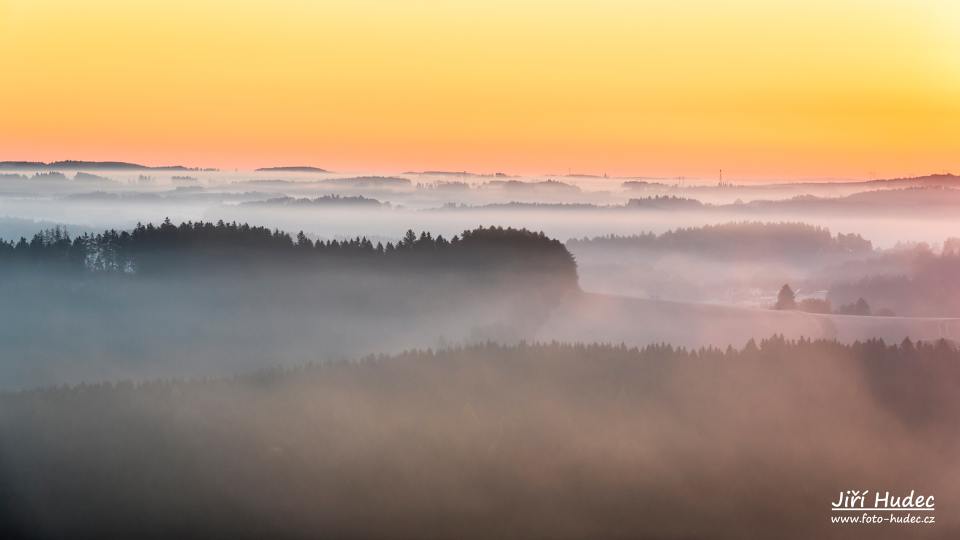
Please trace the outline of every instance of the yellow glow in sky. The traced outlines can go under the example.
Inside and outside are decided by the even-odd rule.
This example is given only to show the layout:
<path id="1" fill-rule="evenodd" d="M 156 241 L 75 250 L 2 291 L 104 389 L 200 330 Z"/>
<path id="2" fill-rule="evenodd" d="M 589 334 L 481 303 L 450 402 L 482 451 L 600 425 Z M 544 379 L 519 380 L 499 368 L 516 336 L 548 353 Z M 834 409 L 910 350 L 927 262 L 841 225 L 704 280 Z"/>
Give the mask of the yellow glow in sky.
<path id="1" fill-rule="evenodd" d="M 714 176 L 721 167 L 728 178 L 860 177 L 909 175 L 960 169 L 960 2 L 949 0 L 673 0 L 651 1 L 601 0 L 191 0 L 0 0 L 0 159 L 89 159 L 234 168 L 308 164 L 336 170 L 396 171 L 430 169 L 548 173 L 575 172 L 618 175 Z"/>

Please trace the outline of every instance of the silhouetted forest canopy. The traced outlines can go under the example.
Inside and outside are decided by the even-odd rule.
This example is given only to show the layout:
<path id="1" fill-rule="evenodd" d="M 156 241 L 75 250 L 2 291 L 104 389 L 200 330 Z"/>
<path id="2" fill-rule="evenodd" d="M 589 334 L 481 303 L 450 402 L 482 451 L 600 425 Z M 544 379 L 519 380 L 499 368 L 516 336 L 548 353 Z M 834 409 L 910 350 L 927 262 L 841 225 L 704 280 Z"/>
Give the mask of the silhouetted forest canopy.
<path id="1" fill-rule="evenodd" d="M 344 266 L 362 266 L 384 271 L 414 269 L 419 271 L 481 273 L 513 272 L 536 275 L 576 287 L 576 263 L 562 243 L 547 237 L 541 232 L 499 227 L 479 228 L 464 232 L 449 239 L 426 232 L 418 234 L 409 229 L 400 241 L 375 244 L 364 237 L 342 240 L 313 240 L 302 232 L 294 236 L 282 231 L 236 223 L 187 222 L 176 225 L 167 220 L 159 225 L 139 224 L 131 231 L 108 230 L 95 235 L 85 234 L 72 238 L 64 228 L 56 227 L 36 234 L 29 240 L 22 238 L 16 242 L 0 241 L 0 270 L 37 269 L 60 271 L 150 274 L 177 272 L 212 267 L 222 271 L 281 266 L 304 270 Z"/>
<path id="2" fill-rule="evenodd" d="M 342 196 L 333 194 L 312 198 L 297 198 L 286 196 L 273 198 L 262 201 L 251 201 L 242 204 L 254 206 L 308 207 L 323 206 L 364 206 L 371 207 L 390 206 L 390 203 L 383 203 L 376 199 L 360 196 Z"/>
<path id="3" fill-rule="evenodd" d="M 255 169 L 259 172 L 297 172 L 320 173 L 327 173 L 331 171 L 320 168 L 311 166 L 275 166 Z"/>
<path id="4" fill-rule="evenodd" d="M 679 210 L 696 210 L 706 207 L 701 201 L 692 198 L 667 195 L 658 195 L 649 197 L 635 198 L 631 198 L 624 207 L 632 209 L 656 209 Z"/>
<path id="5" fill-rule="evenodd" d="M 656 538 L 710 537 L 719 529 L 738 537 L 812 538 L 830 536 L 829 521 L 797 514 L 797 508 L 825 508 L 829 495 L 854 481 L 950 494 L 955 487 L 947 474 L 957 450 L 960 403 L 960 351 L 946 342 L 887 345 L 877 340 L 846 345 L 828 341 L 787 341 L 776 337 L 735 350 L 552 344 L 480 345 L 266 371 L 230 379 L 80 385 L 0 395 L 0 526 L 9 538 L 441 538 L 632 538 L 637 530 Z M 716 513 L 700 511 L 708 499 Z"/>
<path id="6" fill-rule="evenodd" d="M 495 203 L 479 205 L 472 205 L 461 203 L 449 202 L 433 211 L 451 210 L 468 211 L 499 210 L 519 211 L 530 210 L 563 210 L 572 211 L 595 210 L 602 208 L 592 204 L 586 203 L 559 203 L 537 202 L 522 202 L 514 201 L 505 203 Z"/>
<path id="7" fill-rule="evenodd" d="M 572 192 L 579 192 L 580 188 L 578 186 L 554 180 L 549 179 L 542 181 L 499 180 L 492 180 L 480 185 L 481 189 L 500 189 L 512 191 L 549 191 Z"/>
<path id="8" fill-rule="evenodd" d="M 776 223 L 752 222 L 735 222 L 723 224 L 676 229 L 661 234 L 647 233 L 630 236 L 611 235 L 592 238 L 572 239 L 566 244 L 572 251 L 585 253 L 598 249 L 630 251 L 685 252 L 706 257 L 719 258 L 759 258 L 806 259 L 812 256 L 849 255 L 868 254 L 873 250 L 871 242 L 854 233 L 831 235 L 829 229 L 803 223 L 784 222 Z"/>
<path id="9" fill-rule="evenodd" d="M 375 243 L 362 237 L 345 240 L 320 240 L 247 224 L 195 222 L 175 225 L 167 221 L 159 225 L 140 225 L 129 231 L 112 230 L 73 237 L 56 227 L 19 241 L 0 243 L 0 336 L 5 361 L 0 364 L 0 389 L 32 387 L 52 382 L 179 373 L 221 374 L 250 368 L 268 358 L 280 364 L 302 362 L 319 354 L 331 358 L 434 345 L 444 338 L 455 343 L 470 339 L 515 340 L 536 328 L 567 295 L 579 292 L 576 263 L 562 243 L 526 230 L 495 227 L 472 229 L 452 238 L 408 231 L 399 242 Z"/>

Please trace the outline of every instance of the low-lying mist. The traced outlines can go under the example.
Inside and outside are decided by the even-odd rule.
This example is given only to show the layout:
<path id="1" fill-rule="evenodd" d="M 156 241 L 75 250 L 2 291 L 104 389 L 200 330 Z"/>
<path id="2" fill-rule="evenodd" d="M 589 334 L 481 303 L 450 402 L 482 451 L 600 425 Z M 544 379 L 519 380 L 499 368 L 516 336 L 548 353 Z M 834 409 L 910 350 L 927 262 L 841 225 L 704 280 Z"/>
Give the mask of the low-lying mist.
<path id="1" fill-rule="evenodd" d="M 960 353 L 944 343 L 888 347 L 876 342 L 855 345 L 775 339 L 742 349 L 689 352 L 658 345 L 639 350 L 613 346 L 493 345 L 410 353 L 201 382 L 94 385 L 0 395 L 0 523 L 15 538 L 158 538 L 704 538 L 953 538 L 960 532 L 960 523 L 950 508 L 958 496 Z M 874 526 L 830 524 L 830 503 L 849 488 L 936 496 L 936 525 Z"/>
<path id="2" fill-rule="evenodd" d="M 84 164 L 0 164 L 0 255 L 0 535 L 4 538 L 846 538 L 957 537 L 960 525 L 950 506 L 958 499 L 960 291 L 950 281 L 960 265 L 960 242 L 951 238 L 960 200 L 951 175 L 869 182 L 740 186 L 566 175 L 529 178 L 434 171 L 383 176 L 338 174 L 301 166 L 250 172 L 136 168 L 123 164 L 98 164 L 106 170 L 60 170 Z M 830 503 L 847 489 L 936 496 L 936 526 L 832 525 Z"/>
<path id="3" fill-rule="evenodd" d="M 832 233 L 827 229 L 800 223 L 731 222 L 722 224 L 680 228 L 657 234 L 651 232 L 626 236 L 612 235 L 570 240 L 565 244 L 578 261 L 582 287 L 589 291 L 646 298 L 770 307 L 777 290 L 786 282 L 801 287 L 806 295 L 824 294 L 831 282 L 824 269 L 874 256 L 872 243 L 857 234 Z"/>
<path id="4" fill-rule="evenodd" d="M 397 232 L 411 228 L 450 236 L 483 223 L 539 230 L 559 240 L 611 234 L 628 235 L 735 221 L 801 221 L 839 231 L 857 232 L 878 247 L 890 247 L 899 242 L 941 242 L 947 229 L 955 225 L 960 202 L 958 177 L 947 175 L 862 182 L 781 183 L 732 185 L 703 180 L 684 182 L 666 179 L 638 179 L 561 175 L 529 177 L 432 172 L 376 176 L 283 168 L 259 171 L 154 170 L 117 167 L 108 169 L 84 168 L 82 162 L 49 166 L 0 163 L 0 194 L 0 238 L 12 238 L 21 233 L 4 228 L 3 217 L 46 221 L 70 226 L 72 230 L 130 229 L 138 222 L 158 222 L 167 217 L 177 221 L 245 221 L 328 239 L 357 236 L 397 239 Z M 325 204 L 265 205 L 266 201 L 286 198 Z M 359 196 L 378 204 L 365 207 L 347 203 Z M 341 197 L 341 204 L 326 198 Z"/>
<path id="5" fill-rule="evenodd" d="M 864 238 L 800 224 L 739 223 L 628 237 L 605 237 L 562 244 L 541 234 L 516 229 L 482 228 L 448 237 L 410 231 L 397 242 L 355 237 L 350 240 L 318 240 L 245 224 L 196 222 L 178 225 L 167 223 L 74 236 L 56 228 L 16 242 L 0 242 L 0 334 L 6 359 L 0 365 L 0 390 L 89 381 L 223 375 L 279 365 L 346 358 L 364 354 L 495 340 L 509 344 L 522 340 L 604 341 L 636 345 L 663 342 L 686 346 L 735 345 L 771 334 L 852 341 L 873 338 L 960 339 L 960 319 L 854 316 L 771 310 L 776 290 L 789 282 L 804 294 L 827 294 L 831 276 L 860 276 L 868 268 L 901 268 L 911 261 L 930 259 L 919 251 L 876 252 Z M 949 305 L 957 295 L 950 293 L 925 303 L 931 306 Z M 884 295 L 867 294 L 871 307 L 886 307 Z M 705 305 L 701 302 L 738 304 L 742 307 Z M 586 290 L 614 293 L 611 297 L 582 292 Z M 956 315 L 946 308 L 940 316 Z"/>
<path id="6" fill-rule="evenodd" d="M 364 238 L 324 242 L 243 224 L 184 223 L 179 226 L 168 223 L 138 227 L 131 232 L 110 231 L 71 238 L 58 228 L 35 236 L 30 242 L 0 243 L 0 293 L 5 301 L 0 312 L 0 340 L 4 345 L 4 362 L 0 363 L 0 389 L 123 378 L 224 375 L 263 367 L 489 339 L 515 341 L 531 334 L 565 296 L 578 292 L 575 263 L 561 243 L 539 234 L 515 229 L 479 228 L 448 238 L 410 231 L 397 243 L 376 244 Z"/>

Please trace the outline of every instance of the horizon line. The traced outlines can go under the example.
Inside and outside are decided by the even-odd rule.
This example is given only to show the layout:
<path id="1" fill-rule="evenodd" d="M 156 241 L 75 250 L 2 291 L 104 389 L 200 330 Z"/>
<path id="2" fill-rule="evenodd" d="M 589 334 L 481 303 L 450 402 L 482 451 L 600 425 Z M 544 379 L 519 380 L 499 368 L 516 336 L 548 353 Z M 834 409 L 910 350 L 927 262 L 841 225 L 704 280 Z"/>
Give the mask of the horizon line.
<path id="1" fill-rule="evenodd" d="M 516 173 L 499 170 L 488 172 L 482 172 L 467 170 L 454 170 L 443 168 L 425 168 L 421 170 L 391 171 L 368 169 L 333 170 L 322 166 L 302 164 L 294 165 L 279 165 L 273 164 L 250 168 L 246 167 L 214 167 L 187 165 L 176 163 L 150 164 L 138 161 L 114 160 L 58 159 L 49 161 L 14 159 L 0 160 L 0 167 L 7 166 L 12 169 L 21 168 L 28 169 L 32 165 L 68 169 L 72 163 L 89 164 L 89 169 L 96 170 L 96 164 L 109 165 L 114 169 L 125 169 L 127 164 L 132 171 L 141 168 L 148 170 L 172 170 L 179 169 L 196 172 L 269 172 L 265 169 L 304 168 L 316 169 L 315 174 L 354 174 L 361 173 L 372 174 L 478 176 L 489 177 L 502 176 L 523 178 L 528 177 L 551 177 L 671 181 L 681 182 L 692 181 L 745 181 L 749 183 L 769 182 L 774 183 L 819 183 L 830 182 L 845 183 L 908 179 L 932 176 L 957 176 L 951 171 L 942 171 L 911 175 L 882 175 L 872 174 L 868 177 L 838 177 L 828 176 L 814 177 L 808 176 L 794 177 L 769 175 L 748 177 L 737 177 L 724 173 L 726 179 L 721 180 L 719 167 L 717 177 L 704 176 L 672 175 L 608 175 L 604 173 L 578 172 L 570 170 L 565 173 L 550 172 L 534 173 Z M 16 167 L 21 163 L 25 167 Z"/>

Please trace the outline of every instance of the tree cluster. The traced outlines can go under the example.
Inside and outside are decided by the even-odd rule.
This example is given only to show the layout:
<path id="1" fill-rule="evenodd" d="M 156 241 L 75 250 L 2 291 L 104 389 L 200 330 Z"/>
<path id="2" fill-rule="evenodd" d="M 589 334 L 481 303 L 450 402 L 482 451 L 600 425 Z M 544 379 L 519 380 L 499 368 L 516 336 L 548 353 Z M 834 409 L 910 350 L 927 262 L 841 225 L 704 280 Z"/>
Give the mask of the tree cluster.
<path id="1" fill-rule="evenodd" d="M 842 305 L 834 311 L 830 299 L 809 298 L 798 301 L 795 292 L 788 284 L 784 284 L 778 293 L 777 301 L 774 305 L 775 310 L 797 310 L 812 313 L 828 314 L 833 313 L 844 315 L 852 315 L 867 316 L 871 315 L 884 316 L 894 316 L 894 312 L 888 308 L 881 309 L 874 312 L 866 300 L 861 297 L 854 302 Z"/>
<path id="2" fill-rule="evenodd" d="M 476 228 L 450 238 L 410 230 L 397 242 L 375 243 L 365 237 L 341 240 L 313 240 L 302 231 L 294 236 L 278 230 L 238 223 L 187 222 L 175 225 L 168 219 L 159 225 L 139 224 L 130 231 L 108 230 L 95 235 L 85 234 L 73 238 L 61 227 L 40 232 L 30 240 L 23 238 L 16 242 L 0 241 L 0 269 L 41 269 L 50 271 L 127 273 L 136 274 L 165 273 L 213 268 L 219 271 L 280 266 L 308 271 L 321 268 L 366 267 L 389 270 L 480 272 L 523 272 L 556 278 L 570 285 L 576 285 L 576 263 L 563 244 L 538 232 L 502 227 Z"/>

